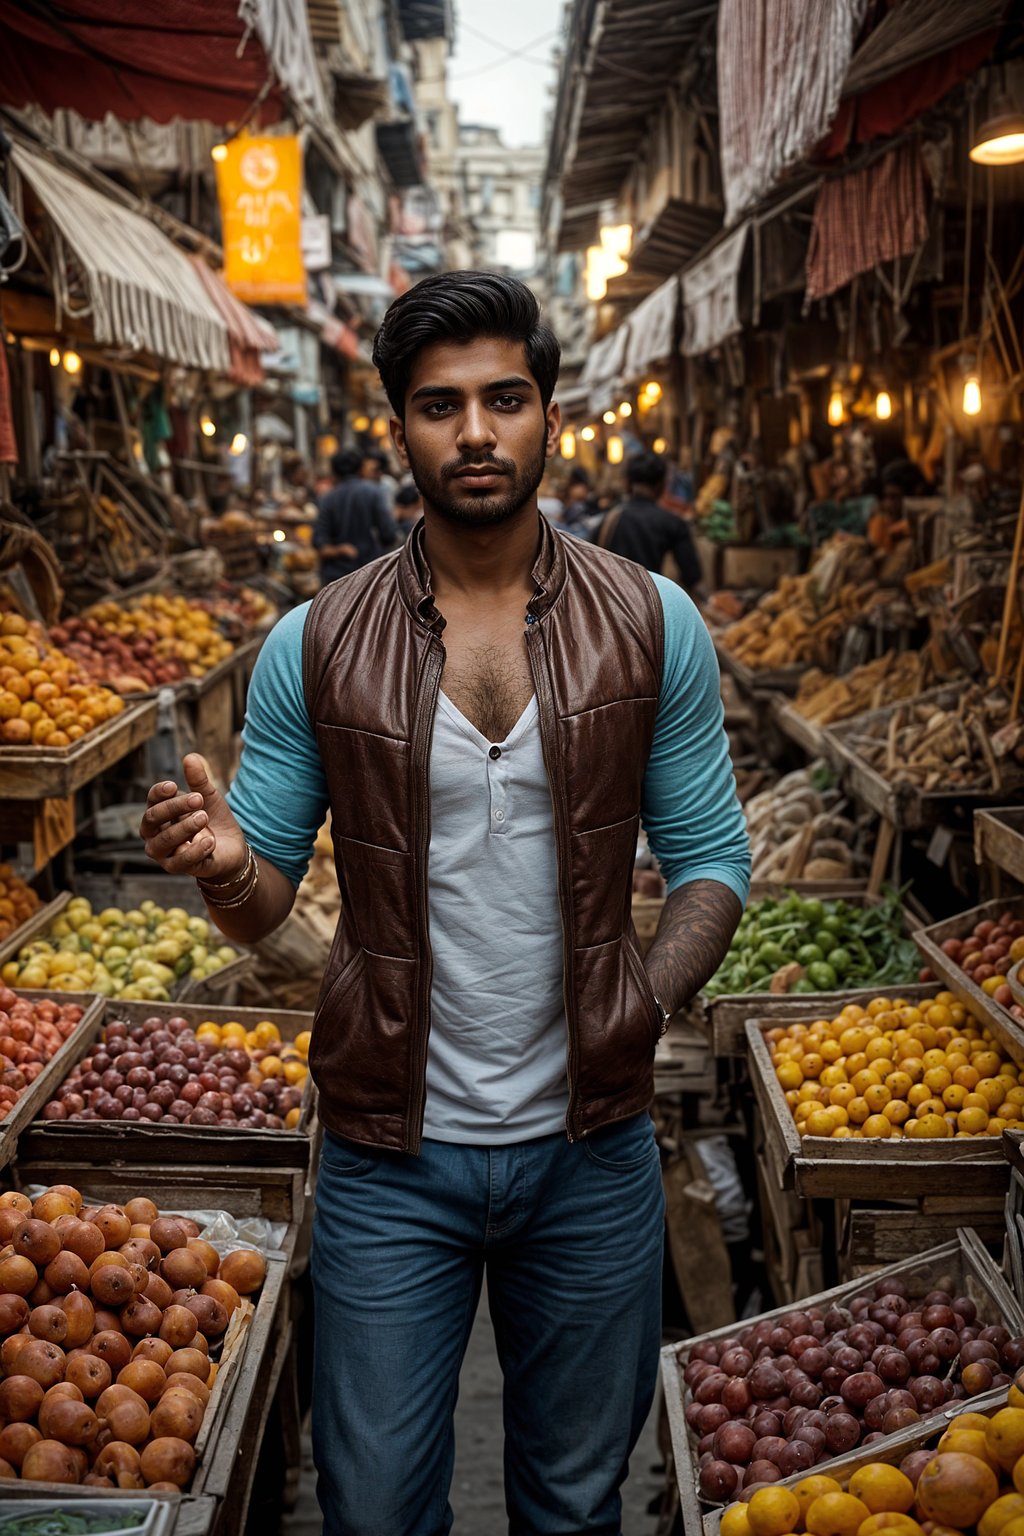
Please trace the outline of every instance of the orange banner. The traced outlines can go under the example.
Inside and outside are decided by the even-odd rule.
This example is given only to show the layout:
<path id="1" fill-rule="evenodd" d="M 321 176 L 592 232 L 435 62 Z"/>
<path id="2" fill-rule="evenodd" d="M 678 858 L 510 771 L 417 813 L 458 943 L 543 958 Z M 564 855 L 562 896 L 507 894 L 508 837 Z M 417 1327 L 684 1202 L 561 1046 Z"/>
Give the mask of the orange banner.
<path id="1" fill-rule="evenodd" d="M 239 137 L 225 145 L 226 155 L 215 163 L 222 221 L 225 258 L 225 281 L 238 298 L 250 303 L 306 304 L 306 279 L 301 247 L 302 158 L 298 138 L 292 137 Z"/>

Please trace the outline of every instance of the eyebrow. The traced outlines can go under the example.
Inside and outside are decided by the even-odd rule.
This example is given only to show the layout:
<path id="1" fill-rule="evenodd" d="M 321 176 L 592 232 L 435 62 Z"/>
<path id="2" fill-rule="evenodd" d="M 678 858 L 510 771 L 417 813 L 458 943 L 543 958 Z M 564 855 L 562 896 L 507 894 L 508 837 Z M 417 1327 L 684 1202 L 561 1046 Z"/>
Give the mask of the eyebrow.
<path id="1" fill-rule="evenodd" d="M 416 390 L 411 397 L 412 402 L 426 397 L 437 398 L 461 398 L 465 391 L 453 386 L 427 385 Z M 510 376 L 486 384 L 481 392 L 486 394 L 512 388 L 533 388 L 530 380 L 521 376 Z"/>

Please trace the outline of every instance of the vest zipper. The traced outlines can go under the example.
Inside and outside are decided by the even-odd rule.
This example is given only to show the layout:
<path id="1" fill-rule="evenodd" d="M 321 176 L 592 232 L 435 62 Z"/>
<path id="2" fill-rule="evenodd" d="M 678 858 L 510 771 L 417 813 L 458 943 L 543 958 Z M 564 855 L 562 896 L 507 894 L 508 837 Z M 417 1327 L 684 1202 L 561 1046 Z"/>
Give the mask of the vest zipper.
<path id="1" fill-rule="evenodd" d="M 578 1139 L 575 1128 L 576 1092 L 578 1061 L 578 1041 L 575 1023 L 575 992 L 571 942 L 571 928 L 565 895 L 568 872 L 564 846 L 568 833 L 568 819 L 564 797 L 562 776 L 552 761 L 552 754 L 558 746 L 551 733 L 555 713 L 546 659 L 536 653 L 544 647 L 540 621 L 528 619 L 526 634 L 527 649 L 537 698 L 542 750 L 551 795 L 555 832 L 559 908 L 563 939 L 563 998 L 567 1027 L 567 1081 L 569 1100 L 566 1118 L 566 1131 L 570 1144 Z"/>
<path id="2" fill-rule="evenodd" d="M 420 972 L 416 1009 L 417 1048 L 412 1068 L 409 1119 L 409 1150 L 417 1155 L 421 1151 L 426 1092 L 425 1074 L 430 1028 L 430 1001 L 432 985 L 432 952 L 429 940 L 429 915 L 428 868 L 431 833 L 430 783 L 429 774 L 430 746 L 445 655 L 442 643 L 431 636 L 422 685 L 419 693 L 414 730 L 413 769 L 417 776 L 416 791 L 419 803 L 420 819 L 418 900 L 420 923 Z"/>

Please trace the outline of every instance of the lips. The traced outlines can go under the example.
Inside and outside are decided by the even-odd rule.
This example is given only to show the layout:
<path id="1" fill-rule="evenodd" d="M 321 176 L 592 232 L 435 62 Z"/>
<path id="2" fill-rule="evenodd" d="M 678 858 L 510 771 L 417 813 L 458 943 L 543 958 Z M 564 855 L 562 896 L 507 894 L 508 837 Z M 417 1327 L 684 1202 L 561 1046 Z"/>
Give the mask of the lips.
<path id="1" fill-rule="evenodd" d="M 496 484 L 503 476 L 503 472 L 490 466 L 468 467 L 456 473 L 453 478 L 470 488 L 489 488 Z"/>

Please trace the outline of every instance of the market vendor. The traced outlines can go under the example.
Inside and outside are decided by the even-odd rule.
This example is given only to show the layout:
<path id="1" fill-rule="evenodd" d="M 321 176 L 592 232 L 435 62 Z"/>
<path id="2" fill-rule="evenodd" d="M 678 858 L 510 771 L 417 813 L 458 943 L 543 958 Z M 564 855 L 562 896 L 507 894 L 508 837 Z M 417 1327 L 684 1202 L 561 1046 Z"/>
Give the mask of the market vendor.
<path id="1" fill-rule="evenodd" d="M 485 1274 L 504 1378 L 506 1494 L 512 1531 L 619 1532 L 625 1467 L 653 1398 L 659 1351 L 664 1209 L 652 1117 L 654 1048 L 669 1019 L 718 970 L 740 918 L 750 876 L 747 834 L 734 789 L 713 647 L 694 606 L 678 585 L 553 527 L 537 513 L 537 487 L 559 443 L 558 346 L 527 287 L 501 274 L 458 272 L 427 278 L 390 306 L 373 351 L 391 405 L 394 448 L 421 490 L 425 514 L 401 550 L 339 580 L 284 618 L 266 640 L 251 683 L 241 768 L 227 799 L 212 785 L 201 757 L 185 758 L 186 786 L 155 784 L 141 828 L 148 854 L 170 872 L 194 874 L 214 919 L 228 937 L 255 943 L 286 919 L 329 807 L 343 910 L 315 1021 L 310 1059 L 326 1136 L 316 1191 L 314 1445 L 326 1536 L 439 1536 L 450 1528 L 454 1406 L 460 1370 Z M 656 938 L 642 962 L 629 914 L 640 815 L 669 888 Z"/>

